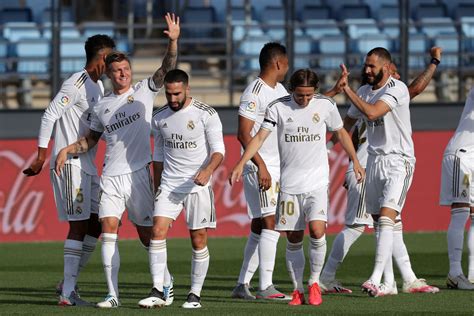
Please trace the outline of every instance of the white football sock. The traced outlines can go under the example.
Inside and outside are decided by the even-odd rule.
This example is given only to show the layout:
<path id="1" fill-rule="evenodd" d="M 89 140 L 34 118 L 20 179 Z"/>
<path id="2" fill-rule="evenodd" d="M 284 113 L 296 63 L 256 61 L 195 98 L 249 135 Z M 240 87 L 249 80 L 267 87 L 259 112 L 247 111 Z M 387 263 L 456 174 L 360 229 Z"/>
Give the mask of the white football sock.
<path id="1" fill-rule="evenodd" d="M 86 234 L 83 241 L 81 259 L 79 265 L 78 275 L 84 269 L 88 262 L 91 256 L 95 249 L 98 239 L 94 237 Z"/>
<path id="2" fill-rule="evenodd" d="M 172 277 L 168 269 L 167 264 L 165 267 L 164 275 L 163 286 L 169 286 L 171 285 Z"/>
<path id="3" fill-rule="evenodd" d="M 119 298 L 118 285 L 118 274 L 120 266 L 120 259 L 118 245 L 118 235 L 110 233 L 102 233 L 102 260 L 106 279 L 109 293 L 108 294 Z"/>
<path id="4" fill-rule="evenodd" d="M 337 235 L 333 243 L 331 251 L 328 259 L 327 260 L 320 277 L 324 281 L 331 281 L 335 279 L 336 272 L 338 268 L 343 261 L 353 243 L 361 236 L 365 229 L 365 225 L 355 225 L 353 226 L 345 226 L 343 230 Z"/>
<path id="5" fill-rule="evenodd" d="M 193 249 L 192 254 L 192 260 L 191 283 L 191 292 L 200 297 L 202 288 L 206 277 L 209 265 L 210 259 L 209 251 L 207 247 L 197 251 Z"/>
<path id="6" fill-rule="evenodd" d="M 239 284 L 249 284 L 255 272 L 259 265 L 259 252 L 258 247 L 260 239 L 260 235 L 250 232 L 244 251 L 244 256 L 242 265 L 238 281 Z"/>
<path id="7" fill-rule="evenodd" d="M 393 232 L 394 222 L 390 218 L 385 216 L 380 216 L 378 223 L 378 229 L 377 229 L 379 236 L 377 239 L 377 243 L 375 261 L 374 269 L 372 274 L 370 278 L 376 285 L 380 284 L 381 278 L 387 262 L 392 255 L 393 241 Z"/>
<path id="8" fill-rule="evenodd" d="M 388 285 L 392 285 L 395 280 L 394 275 L 392 258 L 393 257 L 389 257 L 386 264 L 384 268 L 383 275 L 383 282 Z"/>
<path id="9" fill-rule="evenodd" d="M 266 229 L 262 229 L 260 240 L 258 247 L 260 265 L 259 270 L 259 289 L 264 290 L 273 284 L 272 279 L 275 262 L 276 253 L 277 245 L 280 233 L 272 230 Z"/>
<path id="10" fill-rule="evenodd" d="M 319 279 L 321 271 L 323 267 L 325 258 L 327 245 L 324 234 L 321 238 L 317 239 L 310 237 L 309 257 L 310 261 L 310 277 L 308 283 L 309 287 L 314 283 L 319 283 Z"/>
<path id="11" fill-rule="evenodd" d="M 292 243 L 287 240 L 286 255 L 286 263 L 288 272 L 293 283 L 294 289 L 300 291 L 298 292 L 304 293 L 303 278 L 304 269 L 305 265 L 305 258 L 303 248 L 303 242 L 296 243 Z"/>
<path id="12" fill-rule="evenodd" d="M 404 282 L 411 283 L 417 279 L 416 275 L 412 269 L 410 259 L 403 237 L 403 225 L 401 221 L 394 224 L 394 230 L 393 251 L 393 256 L 400 272 L 402 278 Z"/>
<path id="13" fill-rule="evenodd" d="M 467 237 L 467 245 L 469 253 L 468 254 L 469 258 L 468 263 L 468 279 L 472 281 L 473 279 L 474 281 L 474 213 L 471 213 L 470 216 L 471 221 L 470 226 Z"/>
<path id="14" fill-rule="evenodd" d="M 162 292 L 163 290 L 165 272 L 167 264 L 167 245 L 166 240 L 150 240 L 149 253 L 149 258 L 150 270 L 152 277 L 153 283 L 153 287 Z"/>
<path id="15" fill-rule="evenodd" d="M 64 280 L 63 284 L 62 295 L 69 297 L 71 293 L 74 289 L 76 283 L 82 251 L 83 243 L 84 242 L 70 239 L 66 239 L 64 246 Z"/>
<path id="16" fill-rule="evenodd" d="M 451 218 L 447 233 L 448 253 L 450 264 L 449 274 L 453 277 L 455 277 L 463 273 L 461 265 L 463 247 L 464 237 L 464 231 L 466 222 L 469 216 L 469 207 L 465 207 L 461 208 L 455 208 L 451 209 Z"/>

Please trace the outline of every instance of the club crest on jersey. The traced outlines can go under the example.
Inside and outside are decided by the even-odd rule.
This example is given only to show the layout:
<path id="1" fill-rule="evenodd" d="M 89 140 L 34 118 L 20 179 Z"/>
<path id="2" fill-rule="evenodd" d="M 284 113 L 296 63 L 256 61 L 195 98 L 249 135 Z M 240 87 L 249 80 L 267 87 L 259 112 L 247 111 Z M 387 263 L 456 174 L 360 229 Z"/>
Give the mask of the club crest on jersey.
<path id="1" fill-rule="evenodd" d="M 249 112 L 254 113 L 256 109 L 256 103 L 252 101 L 251 101 L 247 104 L 246 111 Z"/>
<path id="2" fill-rule="evenodd" d="M 195 125 L 193 121 L 191 119 L 187 124 L 188 131 L 189 130 L 193 130 L 195 127 Z"/>
<path id="3" fill-rule="evenodd" d="M 320 121 L 320 117 L 318 113 L 314 113 L 314 116 L 313 114 L 312 120 L 315 124 L 319 122 Z"/>
<path id="4" fill-rule="evenodd" d="M 287 221 L 286 221 L 285 217 L 281 217 L 280 222 L 281 224 L 285 225 Z"/>
<path id="5" fill-rule="evenodd" d="M 69 97 L 67 95 L 63 95 L 60 99 L 59 103 L 64 106 L 68 105 L 70 101 Z"/>
<path id="6" fill-rule="evenodd" d="M 131 94 L 129 97 L 128 95 L 127 102 L 128 104 L 129 102 L 129 104 L 133 102 L 134 102 L 134 98 Z"/>

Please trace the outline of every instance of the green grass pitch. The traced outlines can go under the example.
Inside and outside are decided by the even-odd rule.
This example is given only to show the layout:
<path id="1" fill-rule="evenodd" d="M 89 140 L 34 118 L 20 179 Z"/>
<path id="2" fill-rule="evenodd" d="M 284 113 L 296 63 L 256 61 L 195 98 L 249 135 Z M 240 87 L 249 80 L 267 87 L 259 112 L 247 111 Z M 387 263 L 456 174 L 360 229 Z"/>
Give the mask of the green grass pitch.
<path id="1" fill-rule="evenodd" d="M 324 295 L 321 307 L 305 306 L 292 307 L 283 302 L 256 301 L 252 302 L 230 299 L 230 293 L 236 282 L 240 268 L 245 238 L 222 238 L 209 240 L 211 263 L 202 294 L 203 309 L 197 310 L 185 310 L 180 307 L 186 297 L 190 282 L 190 265 L 191 251 L 189 239 L 173 239 L 168 241 L 168 259 L 170 269 L 175 279 L 175 301 L 173 305 L 159 310 L 143 310 L 138 307 L 137 302 L 148 294 L 151 287 L 147 253 L 137 240 L 119 241 L 121 263 L 119 282 L 122 307 L 114 310 L 101 310 L 94 308 L 66 308 L 57 306 L 57 299 L 54 293 L 55 284 L 62 278 L 62 242 L 44 243 L 0 244 L 0 315 L 136 315 L 149 315 L 159 313 L 163 315 L 192 314 L 221 315 L 251 315 L 330 314 L 347 315 L 384 313 L 395 314 L 474 314 L 474 292 L 446 289 L 445 280 L 448 269 L 445 233 L 406 234 L 405 240 L 411 256 L 412 265 L 418 277 L 426 278 L 428 282 L 442 288 L 439 294 L 402 294 L 389 297 L 371 298 L 361 293 L 359 287 L 369 276 L 373 266 L 374 254 L 374 235 L 364 235 L 353 247 L 338 273 L 338 278 L 355 292 L 349 295 Z M 100 258 L 99 244 L 89 264 L 81 274 L 79 281 L 81 297 L 94 303 L 105 297 L 107 291 Z M 289 294 L 292 288 L 285 266 L 285 238 L 280 238 L 274 275 L 274 282 L 278 288 Z M 400 293 L 402 283 L 397 270 L 396 277 Z M 328 236 L 328 254 L 334 237 Z M 304 278 L 308 277 L 309 266 L 307 261 Z M 259 283 L 256 276 L 252 282 L 255 288 Z M 305 240 L 305 253 L 307 256 L 307 240 Z"/>

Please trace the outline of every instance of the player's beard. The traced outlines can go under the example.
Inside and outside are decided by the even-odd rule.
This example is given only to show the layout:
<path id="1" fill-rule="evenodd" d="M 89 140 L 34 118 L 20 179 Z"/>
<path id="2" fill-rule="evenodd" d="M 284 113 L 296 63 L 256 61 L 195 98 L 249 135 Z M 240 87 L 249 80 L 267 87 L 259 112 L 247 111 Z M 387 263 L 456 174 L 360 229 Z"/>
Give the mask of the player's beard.
<path id="1" fill-rule="evenodd" d="M 383 80 L 383 76 L 384 76 L 383 70 L 380 70 L 373 78 L 369 78 L 364 72 L 362 79 L 362 82 L 364 82 L 372 86 L 374 86 L 381 82 Z"/>
<path id="2" fill-rule="evenodd" d="M 171 106 L 171 104 L 168 104 L 169 108 L 174 111 L 176 112 L 182 109 L 183 108 L 187 98 L 185 97 L 181 102 L 177 102 L 178 106 L 176 107 Z"/>

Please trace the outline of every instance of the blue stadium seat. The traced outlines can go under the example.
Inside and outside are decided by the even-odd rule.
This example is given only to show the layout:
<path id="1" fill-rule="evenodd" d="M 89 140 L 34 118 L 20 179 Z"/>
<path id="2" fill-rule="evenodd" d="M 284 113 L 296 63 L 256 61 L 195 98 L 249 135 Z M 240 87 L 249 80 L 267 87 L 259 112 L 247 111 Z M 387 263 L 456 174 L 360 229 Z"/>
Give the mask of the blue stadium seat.
<path id="1" fill-rule="evenodd" d="M 8 40 L 5 39 L 0 37 L 0 73 L 4 73 L 7 72 L 8 68 L 8 64 L 6 59 L 8 58 L 8 47 L 9 43 Z"/>
<path id="2" fill-rule="evenodd" d="M 346 19 L 344 22 L 347 24 L 348 34 L 351 39 L 356 39 L 364 35 L 368 35 L 372 34 L 376 35 L 381 33 L 377 26 L 375 19 Z"/>
<path id="3" fill-rule="evenodd" d="M 294 50 L 295 55 L 294 56 L 294 69 L 306 68 L 310 67 L 310 55 L 312 52 L 313 39 L 300 35 L 295 35 Z"/>
<path id="4" fill-rule="evenodd" d="M 325 4 L 330 6 L 334 14 L 340 14 L 343 7 L 357 7 L 364 4 L 359 0 L 325 0 Z M 334 16 L 334 18 L 339 19 L 339 17 L 338 16 Z"/>
<path id="5" fill-rule="evenodd" d="M 377 13 L 377 16 L 379 20 L 388 19 L 399 19 L 400 15 L 400 11 L 398 6 L 391 6 L 385 5 L 380 7 Z"/>
<path id="6" fill-rule="evenodd" d="M 462 44 L 464 53 L 472 54 L 474 50 L 474 16 L 469 16 L 471 17 L 461 17 L 460 19 L 462 35 L 463 35 L 463 42 Z M 469 61 L 469 59 L 466 60 Z"/>
<path id="7" fill-rule="evenodd" d="M 429 37 L 433 38 L 441 34 L 453 34 L 457 36 L 456 28 L 451 18 L 447 17 L 440 17 L 438 18 L 422 18 L 420 22 L 421 24 L 421 31 Z"/>
<path id="8" fill-rule="evenodd" d="M 238 52 L 240 56 L 245 58 L 243 62 L 243 66 L 242 68 L 248 71 L 259 71 L 259 63 L 258 59 L 260 51 L 265 44 L 271 41 L 271 37 L 263 35 L 265 36 L 248 36 L 243 40 L 241 44 L 238 48 Z"/>
<path id="9" fill-rule="evenodd" d="M 324 6 L 326 5 L 324 0 L 299 0 L 294 2 L 295 6 L 296 14 L 296 16 L 301 17 L 306 9 L 306 7 L 311 6 L 319 7 Z"/>
<path id="10" fill-rule="evenodd" d="M 319 39 L 319 52 L 322 56 L 318 60 L 320 68 L 324 70 L 334 70 L 338 69 L 339 65 L 344 62 L 344 55 L 346 51 L 346 45 L 344 36 L 340 35 L 334 36 L 324 36 Z"/>
<path id="11" fill-rule="evenodd" d="M 387 34 L 390 38 L 399 42 L 400 31 L 399 26 L 400 20 L 397 18 L 389 18 L 387 19 L 383 19 L 380 21 L 382 25 L 381 28 L 382 33 Z M 409 34 L 417 34 L 418 32 L 414 25 L 413 21 L 410 18 L 409 23 Z"/>
<path id="12" fill-rule="evenodd" d="M 442 62 L 439 67 L 446 68 L 454 68 L 459 66 L 459 39 L 457 34 L 440 34 L 435 37 L 433 42 L 434 46 L 443 47 Z"/>
<path id="13" fill-rule="evenodd" d="M 379 11 L 383 6 L 387 7 L 388 6 L 398 6 L 398 0 L 362 0 L 362 4 L 363 3 L 367 4 L 370 8 L 373 15 L 376 15 Z"/>
<path id="14" fill-rule="evenodd" d="M 5 8 L 0 11 L 0 23 L 4 24 L 10 22 L 31 22 L 32 20 L 32 14 L 31 9 L 27 8 Z"/>
<path id="15" fill-rule="evenodd" d="M 20 39 L 29 38 L 40 38 L 41 36 L 40 31 L 36 23 L 32 22 L 9 22 L 4 24 L 3 31 L 3 37 L 7 39 L 11 42 L 15 42 Z"/>
<path id="16" fill-rule="evenodd" d="M 61 22 L 60 33 L 61 38 L 80 38 L 81 36 L 79 31 L 75 23 L 73 22 Z M 52 23 L 48 22 L 43 24 L 43 37 L 48 39 L 52 39 L 51 32 L 51 24 Z"/>
<path id="17" fill-rule="evenodd" d="M 309 20 L 330 19 L 332 18 L 331 12 L 331 8 L 330 7 L 325 5 L 323 6 L 316 6 L 312 5 L 310 6 L 305 6 L 303 11 L 301 12 L 300 17 L 301 22 L 305 23 L 305 22 Z"/>
<path id="18" fill-rule="evenodd" d="M 342 35 L 341 31 L 338 26 L 336 21 L 332 19 L 326 20 L 306 20 L 305 31 L 307 35 L 311 36 L 311 38 L 316 40 L 324 36 L 329 35 Z"/>
<path id="19" fill-rule="evenodd" d="M 61 22 L 73 22 L 74 20 L 72 9 L 69 7 L 62 7 L 61 10 Z M 50 7 L 44 9 L 43 13 L 40 18 L 38 22 L 39 23 L 51 23 L 52 17 L 52 11 Z"/>
<path id="20" fill-rule="evenodd" d="M 469 4 L 465 3 L 467 4 L 462 3 L 464 4 L 459 4 L 455 11 L 455 17 L 456 19 L 460 19 L 463 17 L 474 17 L 474 3 Z"/>
<path id="21" fill-rule="evenodd" d="M 50 46 L 50 41 L 46 39 L 20 39 L 15 45 L 16 57 L 18 57 L 18 61 L 16 71 L 20 74 L 25 74 L 48 75 L 49 66 Z"/>
<path id="22" fill-rule="evenodd" d="M 42 22 L 46 20 L 43 17 L 45 9 L 51 6 L 51 1 L 49 0 L 22 0 L 25 2 L 26 6 L 27 7 L 31 9 L 33 16 L 33 20 L 37 23 L 44 23 Z"/>
<path id="23" fill-rule="evenodd" d="M 257 20 L 263 23 L 263 22 L 267 20 L 267 17 L 277 16 L 281 14 L 280 13 L 278 9 L 279 7 L 284 14 L 282 0 L 253 0 L 252 2 L 251 0 L 252 8 L 255 12 Z M 271 7 L 274 12 L 268 12 L 267 9 Z"/>
<path id="24" fill-rule="evenodd" d="M 111 37 L 114 37 L 115 33 L 115 23 L 111 21 L 103 21 L 99 22 L 85 22 L 81 23 L 81 26 L 80 26 L 83 31 L 83 36 L 86 38 L 98 34 L 103 34 L 107 35 Z"/>
<path id="25" fill-rule="evenodd" d="M 409 37 L 408 49 L 409 53 L 409 59 L 408 63 L 410 69 L 421 69 L 425 67 L 425 57 L 427 50 L 427 37 L 423 34 L 411 34 Z"/>
<path id="26" fill-rule="evenodd" d="M 85 58 L 84 43 L 87 38 L 80 38 L 78 39 L 65 39 L 61 41 L 60 49 L 61 67 L 61 72 L 69 74 L 79 71 L 84 67 L 85 63 Z"/>
<path id="27" fill-rule="evenodd" d="M 0 10 L 6 8 L 20 8 L 22 7 L 20 1 L 18 0 L 4 0 L 0 1 Z"/>
<path id="28" fill-rule="evenodd" d="M 251 21 L 247 23 L 245 22 L 237 23 L 237 21 L 233 27 L 233 38 L 234 42 L 243 40 L 245 36 L 257 37 L 264 36 L 264 33 L 260 25 L 257 21 Z"/>
<path id="29" fill-rule="evenodd" d="M 215 31 L 213 27 L 208 24 L 216 22 L 214 7 L 187 7 L 183 14 L 182 20 L 182 24 L 183 37 L 192 38 L 211 38 L 216 36 Z M 204 24 L 204 26 L 200 26 L 199 24 Z"/>
<path id="30" fill-rule="evenodd" d="M 441 3 L 439 4 L 420 4 L 417 8 L 415 12 L 414 17 L 416 20 L 420 20 L 424 18 L 446 17 L 447 17 L 447 11 L 445 5 Z"/>
<path id="31" fill-rule="evenodd" d="M 261 20 L 262 26 L 265 32 L 274 40 L 281 40 L 285 37 L 286 33 L 285 26 L 285 12 L 282 6 L 269 6 L 264 8 L 264 15 Z"/>
<path id="32" fill-rule="evenodd" d="M 364 4 L 361 4 L 357 5 L 344 5 L 339 11 L 339 12 L 333 10 L 333 12 L 337 12 L 337 16 L 335 17 L 339 19 L 340 20 L 353 19 L 367 19 L 372 17 L 371 14 L 369 6 Z M 337 1 L 332 1 L 335 2 Z"/>
<path id="33" fill-rule="evenodd" d="M 409 0 L 408 2 L 411 15 L 415 14 L 417 9 L 420 5 L 434 5 L 438 4 L 438 0 Z"/>
<path id="34" fill-rule="evenodd" d="M 386 34 L 365 34 L 354 40 L 352 48 L 354 52 L 358 53 L 365 54 L 375 47 L 383 47 L 390 51 L 391 51 L 392 47 L 391 46 L 391 42 L 389 38 Z"/>

